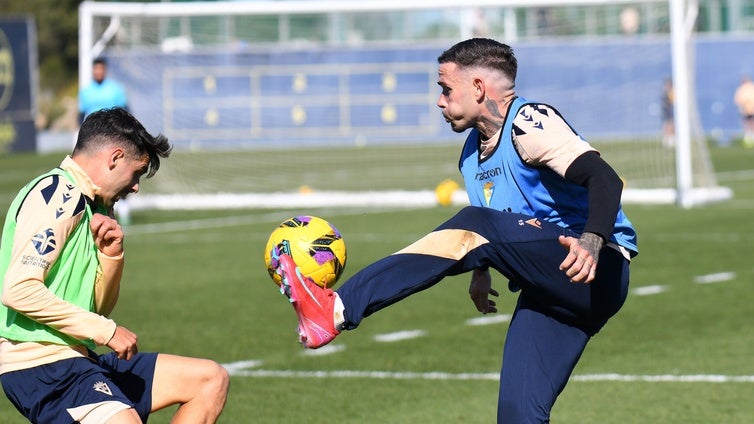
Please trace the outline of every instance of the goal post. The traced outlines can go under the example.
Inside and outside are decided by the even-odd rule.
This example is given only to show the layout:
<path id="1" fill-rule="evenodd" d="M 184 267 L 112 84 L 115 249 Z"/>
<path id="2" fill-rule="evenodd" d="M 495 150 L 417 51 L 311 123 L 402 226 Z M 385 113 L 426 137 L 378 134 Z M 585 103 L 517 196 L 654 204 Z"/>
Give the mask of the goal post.
<path id="1" fill-rule="evenodd" d="M 674 111 L 677 145 L 676 149 L 677 183 L 674 197 L 678 205 L 685 208 L 700 204 L 730 199 L 733 195 L 729 188 L 717 186 L 706 149 L 706 138 L 701 130 L 692 131 L 693 122 L 698 125 L 698 119 L 691 118 L 696 115 L 696 99 L 693 93 L 694 82 L 693 45 L 692 39 L 698 11 L 698 0 L 670 0 L 672 60 L 673 65 L 672 70 L 674 85 L 683 88 L 675 91 Z M 694 160 L 692 149 L 695 143 L 702 149 L 697 160 L 704 161 L 697 166 L 702 168 L 701 174 L 713 180 L 695 189 Z M 695 178 L 705 178 L 700 175 Z"/>
<path id="2" fill-rule="evenodd" d="M 81 2 L 79 13 L 79 82 L 82 87 L 91 80 L 91 61 L 99 55 L 108 56 L 112 75 L 126 85 L 132 111 L 151 132 L 163 132 L 177 147 L 154 181 L 143 182 L 144 192 L 129 199 L 131 208 L 263 208 L 336 206 L 387 207 L 429 207 L 438 203 L 434 188 L 446 178 L 459 178 L 456 164 L 463 135 L 451 133 L 437 109 L 436 56 L 458 40 L 481 34 L 512 45 L 519 58 L 519 91 L 528 98 L 553 104 L 585 138 L 597 147 L 625 180 L 623 203 L 674 203 L 685 208 L 730 198 L 732 191 L 717 184 L 696 105 L 694 27 L 698 0 L 489 0 L 414 2 L 391 0 L 354 2 L 334 0 L 293 1 L 144 3 Z M 673 150 L 663 146 L 658 103 L 662 79 L 673 76 L 676 141 Z M 457 204 L 466 201 L 464 192 L 452 196 Z"/>

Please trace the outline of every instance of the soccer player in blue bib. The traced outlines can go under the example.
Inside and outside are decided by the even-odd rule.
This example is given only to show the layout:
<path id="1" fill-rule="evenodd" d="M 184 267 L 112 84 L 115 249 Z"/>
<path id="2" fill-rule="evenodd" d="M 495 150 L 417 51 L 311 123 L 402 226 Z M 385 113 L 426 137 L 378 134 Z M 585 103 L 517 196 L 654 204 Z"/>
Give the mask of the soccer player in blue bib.
<path id="1" fill-rule="evenodd" d="M 128 110 L 128 102 L 125 90 L 122 85 L 113 79 L 107 77 L 107 61 L 103 58 L 95 58 L 92 63 L 92 80 L 90 84 L 82 88 L 78 94 L 79 116 L 79 122 L 83 122 L 84 118 L 95 111 L 109 108 L 118 107 Z"/>
<path id="2" fill-rule="evenodd" d="M 306 347 L 316 348 L 332 341 L 342 330 L 355 329 L 364 317 L 437 283 L 445 277 L 471 271 L 470 298 L 481 313 L 497 313 L 489 268 L 507 276 L 510 291 L 520 293 L 504 345 L 497 415 L 499 423 L 549 423 L 551 408 L 566 384 L 587 343 L 622 306 L 628 293 L 630 259 L 638 253 L 636 232 L 620 206 L 622 183 L 615 171 L 568 124 L 554 107 L 520 98 L 515 91 L 517 62 L 511 47 L 493 40 L 476 38 L 457 43 L 439 56 L 439 85 L 442 91 L 437 103 L 450 126 L 456 133 L 470 130 L 461 154 L 459 166 L 471 204 L 419 241 L 359 271 L 335 291 L 321 288 L 300 275 L 290 257 L 277 251 L 277 271 L 284 281 L 281 290 L 290 300 L 299 318 L 299 338 Z"/>

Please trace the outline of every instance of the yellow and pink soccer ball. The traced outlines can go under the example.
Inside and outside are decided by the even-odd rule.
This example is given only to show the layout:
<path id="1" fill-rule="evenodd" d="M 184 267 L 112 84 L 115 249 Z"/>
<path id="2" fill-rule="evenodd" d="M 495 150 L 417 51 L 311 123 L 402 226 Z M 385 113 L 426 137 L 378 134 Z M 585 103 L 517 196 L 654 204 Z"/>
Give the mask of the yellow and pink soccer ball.
<path id="1" fill-rule="evenodd" d="M 281 285 L 281 278 L 275 271 L 271 252 L 275 249 L 292 257 L 303 276 L 310 278 L 320 286 L 329 288 L 335 285 L 345 266 L 347 257 L 345 241 L 338 229 L 326 220 L 315 216 L 303 215 L 287 219 L 281 223 L 272 231 L 265 246 L 264 259 L 269 274 L 275 283 Z"/>

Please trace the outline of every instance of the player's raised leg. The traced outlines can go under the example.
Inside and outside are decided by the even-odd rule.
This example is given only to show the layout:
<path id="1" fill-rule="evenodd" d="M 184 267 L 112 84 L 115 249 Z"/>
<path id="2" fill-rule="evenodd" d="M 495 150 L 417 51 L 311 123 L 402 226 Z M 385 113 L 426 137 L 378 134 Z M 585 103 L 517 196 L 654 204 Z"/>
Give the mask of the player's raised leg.
<path id="1" fill-rule="evenodd" d="M 349 278 L 337 291 L 345 306 L 345 322 L 342 327 L 349 330 L 357 327 L 363 318 L 404 298 L 433 286 L 446 277 L 485 267 L 494 268 L 510 279 L 526 275 L 536 275 L 538 280 L 549 281 L 563 281 L 566 286 L 573 286 L 557 267 L 565 254 L 556 239 L 564 230 L 552 224 L 545 223 L 524 215 L 502 212 L 490 208 L 468 207 L 463 209 L 429 234 L 407 247 L 366 267 Z"/>
<path id="2" fill-rule="evenodd" d="M 563 280 L 568 286 L 566 276 L 557 268 L 564 250 L 557 242 L 557 236 L 564 231 L 553 224 L 541 223 L 523 215 L 500 212 L 489 208 L 467 207 L 429 234 L 411 245 L 364 268 L 347 280 L 336 292 L 322 288 L 302 277 L 295 264 L 289 256 L 272 251 L 276 272 L 284 279 L 280 289 L 290 300 L 299 318 L 299 332 L 301 341 L 306 347 L 315 348 L 330 342 L 343 329 L 349 330 L 357 327 L 363 318 L 402 299 L 432 286 L 447 276 L 460 274 L 484 266 L 494 267 L 506 276 L 530 275 L 529 268 L 533 268 L 542 275 L 542 260 L 521 260 L 521 255 L 513 254 L 511 246 L 524 244 L 541 256 L 542 249 L 553 249 L 553 254 L 544 256 L 552 259 L 546 280 Z"/>
<path id="3" fill-rule="evenodd" d="M 222 411 L 227 397 L 229 386 L 229 375 L 224 368 L 212 360 L 192 358 L 166 354 L 159 354 L 156 360 L 152 391 L 152 411 L 156 411 L 175 404 L 180 405 L 171 422 L 176 423 L 215 423 Z"/>

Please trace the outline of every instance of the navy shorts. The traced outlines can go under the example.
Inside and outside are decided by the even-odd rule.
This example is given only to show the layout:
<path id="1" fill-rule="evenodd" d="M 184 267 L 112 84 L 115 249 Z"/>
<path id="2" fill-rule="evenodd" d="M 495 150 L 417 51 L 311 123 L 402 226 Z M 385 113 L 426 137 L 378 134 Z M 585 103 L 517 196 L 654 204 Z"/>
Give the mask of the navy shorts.
<path id="1" fill-rule="evenodd" d="M 98 356 L 92 353 L 92 358 L 71 358 L 32 368 L 9 372 L 0 375 L 0 381 L 8 398 L 21 413 L 32 422 L 69 424 L 73 421 L 67 409 L 102 402 L 117 401 L 134 408 L 145 424 L 151 409 L 151 393 L 157 353 L 139 353 L 129 361 L 118 359 L 114 351 Z"/>

